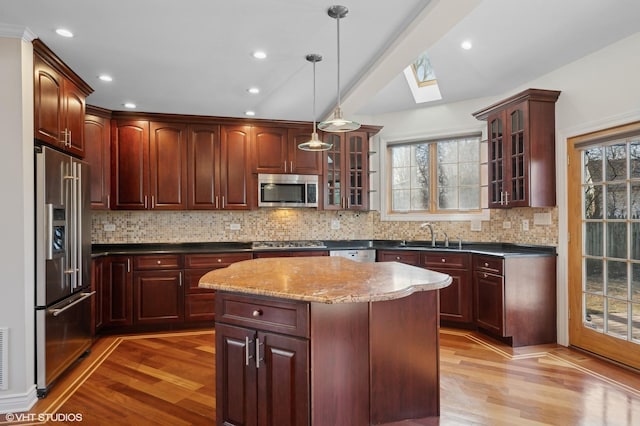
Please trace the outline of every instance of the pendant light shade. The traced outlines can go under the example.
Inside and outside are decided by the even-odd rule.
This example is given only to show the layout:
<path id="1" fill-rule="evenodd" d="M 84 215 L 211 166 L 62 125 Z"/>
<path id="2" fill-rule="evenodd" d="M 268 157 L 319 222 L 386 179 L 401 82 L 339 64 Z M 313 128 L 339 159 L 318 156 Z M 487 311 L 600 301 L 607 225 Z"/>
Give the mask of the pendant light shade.
<path id="1" fill-rule="evenodd" d="M 348 8 L 340 5 L 333 5 L 328 10 L 328 15 L 332 18 L 336 19 L 337 25 L 337 106 L 334 111 L 332 120 L 320 122 L 318 126 L 320 130 L 327 132 L 346 132 L 355 130 L 359 128 L 360 124 L 354 121 L 344 119 L 342 115 L 341 105 L 340 82 L 340 19 L 345 17 L 348 12 Z"/>
<path id="2" fill-rule="evenodd" d="M 327 143 L 320 140 L 319 139 L 316 129 L 316 122 L 315 115 L 316 117 L 315 104 L 316 99 L 315 71 L 316 63 L 322 60 L 322 56 L 318 54 L 309 54 L 306 56 L 306 60 L 313 63 L 313 132 L 310 140 L 306 142 L 299 144 L 298 147 L 299 149 L 307 151 L 325 151 L 330 149 L 334 144 Z"/>

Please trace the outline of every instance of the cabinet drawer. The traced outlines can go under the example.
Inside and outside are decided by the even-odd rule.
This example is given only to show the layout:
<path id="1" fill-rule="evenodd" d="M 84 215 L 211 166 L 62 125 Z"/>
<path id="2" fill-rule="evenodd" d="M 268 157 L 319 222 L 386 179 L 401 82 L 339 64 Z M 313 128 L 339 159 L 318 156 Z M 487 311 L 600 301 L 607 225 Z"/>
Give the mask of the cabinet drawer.
<path id="1" fill-rule="evenodd" d="M 173 255 L 149 255 L 133 256 L 134 270 L 146 270 L 169 269 L 182 269 L 182 256 L 177 254 Z"/>
<path id="2" fill-rule="evenodd" d="M 395 261 L 411 265 L 417 266 L 419 263 L 419 252 L 403 251 L 392 251 L 377 251 L 377 262 L 384 262 Z"/>
<path id="3" fill-rule="evenodd" d="M 421 266 L 428 268 L 436 268 L 440 269 L 444 268 L 467 269 L 469 268 L 469 255 L 465 253 L 437 252 L 430 252 L 426 253 L 422 253 Z"/>
<path id="4" fill-rule="evenodd" d="M 194 268 L 207 268 L 212 269 L 224 267 L 236 262 L 252 259 L 252 253 L 218 253 L 216 254 L 188 254 L 184 256 L 185 269 Z"/>
<path id="5" fill-rule="evenodd" d="M 206 268 L 204 269 L 185 269 L 185 289 L 186 293 L 213 293 L 216 291 L 212 289 L 202 288 L 199 287 L 199 281 L 201 277 L 210 271 L 216 268 Z"/>
<path id="6" fill-rule="evenodd" d="M 503 275 L 503 258 L 491 256 L 475 255 L 474 258 L 474 270 L 479 271 L 500 275 Z"/>
<path id="7" fill-rule="evenodd" d="M 256 329 L 309 338 L 309 304 L 304 302 L 293 302 L 259 297 L 217 292 L 215 309 L 216 315 L 216 321 L 234 325 L 238 325 Z"/>

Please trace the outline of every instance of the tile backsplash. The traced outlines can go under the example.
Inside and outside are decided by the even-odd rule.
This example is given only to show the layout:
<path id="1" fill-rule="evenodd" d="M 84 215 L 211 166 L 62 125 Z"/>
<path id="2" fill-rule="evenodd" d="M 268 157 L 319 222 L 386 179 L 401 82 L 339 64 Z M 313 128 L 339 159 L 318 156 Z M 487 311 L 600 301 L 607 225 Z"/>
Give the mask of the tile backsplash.
<path id="1" fill-rule="evenodd" d="M 309 239 L 330 240 L 362 239 L 426 240 L 430 238 L 427 230 L 419 226 L 421 222 L 380 221 L 379 212 L 327 211 L 318 211 L 303 209 L 259 209 L 252 211 L 227 212 L 195 211 L 94 211 L 92 215 L 92 242 L 102 244 L 125 243 L 160 243 L 301 240 Z M 470 221 L 432 221 L 439 240 L 444 239 L 443 231 L 447 233 L 452 242 L 459 238 L 468 242 L 503 242 L 557 246 L 558 238 L 558 208 L 515 208 L 501 210 L 491 210 L 491 221 L 483 221 L 481 231 L 472 231 Z M 545 213 L 551 216 L 551 225 L 534 225 L 534 213 Z M 523 221 L 528 221 L 528 230 L 523 230 Z"/>

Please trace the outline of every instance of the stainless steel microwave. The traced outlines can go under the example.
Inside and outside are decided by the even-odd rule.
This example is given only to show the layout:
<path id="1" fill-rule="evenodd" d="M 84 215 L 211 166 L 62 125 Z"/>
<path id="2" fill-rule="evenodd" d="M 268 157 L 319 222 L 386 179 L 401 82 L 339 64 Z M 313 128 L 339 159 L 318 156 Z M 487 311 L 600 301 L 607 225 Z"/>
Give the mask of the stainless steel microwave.
<path id="1" fill-rule="evenodd" d="M 284 208 L 289 207 L 293 208 L 306 207 L 313 208 L 318 206 L 318 175 L 271 174 L 258 174 L 258 207 L 277 207 Z"/>

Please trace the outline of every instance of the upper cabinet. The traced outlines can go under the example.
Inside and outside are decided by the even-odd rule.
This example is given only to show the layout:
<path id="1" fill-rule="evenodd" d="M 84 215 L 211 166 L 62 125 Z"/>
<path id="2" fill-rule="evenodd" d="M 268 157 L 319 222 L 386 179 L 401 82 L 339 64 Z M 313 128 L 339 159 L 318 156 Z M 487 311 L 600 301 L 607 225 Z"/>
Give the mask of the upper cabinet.
<path id="1" fill-rule="evenodd" d="M 85 160 L 90 164 L 91 170 L 91 208 L 96 210 L 103 209 L 109 209 L 110 191 L 110 111 L 105 110 L 87 105 L 84 123 L 85 153 Z"/>
<path id="2" fill-rule="evenodd" d="M 84 133 L 85 105 L 85 98 L 94 91 L 70 69 L 52 52 L 42 43 L 37 39 L 33 41 L 34 59 L 34 138 L 40 142 L 63 150 L 71 154 L 82 158 L 85 154 Z"/>
<path id="3" fill-rule="evenodd" d="M 311 137 L 310 129 L 275 127 L 254 127 L 255 132 L 253 148 L 255 169 L 255 173 L 278 173 L 301 174 L 311 174 L 320 175 L 322 171 L 322 153 L 305 151 L 297 148 L 298 144 L 308 141 Z"/>
<path id="4" fill-rule="evenodd" d="M 251 179 L 250 158 L 251 130 L 250 126 L 237 126 L 210 124 L 193 124 L 188 126 L 188 149 L 187 154 L 188 186 L 187 209 L 220 210 L 248 210 L 253 206 L 252 198 L 253 192 L 249 192 Z"/>
<path id="5" fill-rule="evenodd" d="M 160 210 L 181 210 L 186 208 L 187 178 L 187 136 L 186 125 L 169 123 L 153 122 L 142 120 L 113 120 L 112 125 L 112 136 L 111 153 L 112 165 L 111 182 L 112 208 L 131 210 L 149 209 Z"/>
<path id="6" fill-rule="evenodd" d="M 346 133 L 328 133 L 324 135 L 324 141 L 334 144 L 326 153 L 324 165 L 325 169 L 324 176 L 324 210 L 369 210 L 369 168 L 368 164 L 369 146 L 369 134 L 365 131 L 355 131 Z"/>
<path id="7" fill-rule="evenodd" d="M 488 125 L 488 160 L 489 208 L 532 207 L 556 206 L 555 181 L 555 103 L 560 95 L 560 91 L 529 89 L 474 113 L 474 117 L 481 120 L 486 120 Z"/>

